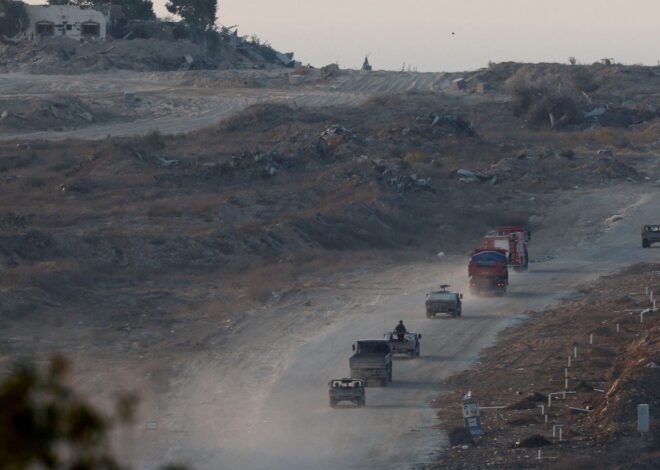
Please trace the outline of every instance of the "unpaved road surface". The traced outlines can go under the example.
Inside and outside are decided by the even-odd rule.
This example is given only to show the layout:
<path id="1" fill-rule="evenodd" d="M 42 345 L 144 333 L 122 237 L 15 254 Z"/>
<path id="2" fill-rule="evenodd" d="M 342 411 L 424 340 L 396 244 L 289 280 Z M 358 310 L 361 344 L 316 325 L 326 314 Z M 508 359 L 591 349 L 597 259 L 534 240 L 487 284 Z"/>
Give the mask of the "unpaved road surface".
<path id="1" fill-rule="evenodd" d="M 436 91 L 448 89 L 450 80 L 442 73 L 373 72 L 345 71 L 335 78 L 320 81 L 307 76 L 299 83 L 289 77 L 289 72 L 218 71 L 142 73 L 119 71 L 108 73 L 75 76 L 58 75 L 0 74 L 0 99 L 29 99 L 42 100 L 63 95 L 79 97 L 97 104 L 105 104 L 108 109 L 120 114 L 125 118 L 103 122 L 92 122 L 81 128 L 60 130 L 0 131 L 0 140 L 31 139 L 60 140 L 72 138 L 95 140 L 113 136 L 125 136 L 140 135 L 155 130 L 165 134 L 184 133 L 209 126 L 252 105 L 262 103 L 283 103 L 295 106 L 313 107 L 358 104 L 373 96 L 415 91 Z M 139 101 L 132 103 L 125 103 L 125 92 L 131 92 Z"/>
<path id="2" fill-rule="evenodd" d="M 139 448 L 133 450 L 143 468 L 154 468 L 155 463 L 174 460 L 191 462 L 200 469 L 235 468 L 273 469 L 342 468 L 408 468 L 430 461 L 447 443 L 431 404 L 441 380 L 476 361 L 481 348 L 493 342 L 497 333 L 519 319 L 524 310 L 540 309 L 573 292 L 576 285 L 635 262 L 660 260 L 660 249 L 641 249 L 639 226 L 659 217 L 660 190 L 650 187 L 611 194 L 596 191 L 578 202 L 583 218 L 589 226 L 581 242 L 559 247 L 560 232 L 576 228 L 549 225 L 533 237 L 532 258 L 542 252 L 555 254 L 554 258 L 532 264 L 528 273 L 512 274 L 510 291 L 504 298 L 465 298 L 463 318 L 426 320 L 423 308 L 424 294 L 444 281 L 465 292 L 465 259 L 406 264 L 317 289 L 311 305 L 293 302 L 281 310 L 264 313 L 264 322 L 256 322 L 190 365 L 189 379 L 164 399 L 151 418 L 160 421 L 157 431 L 145 431 Z M 329 409 L 326 386 L 329 379 L 347 375 L 352 342 L 359 338 L 379 338 L 384 331 L 392 328 L 402 318 L 410 330 L 422 333 L 422 353 L 419 359 L 396 359 L 393 384 L 386 388 L 367 388 L 367 408 Z M 602 219 L 588 219 L 597 208 L 613 207 L 624 219 L 606 226 Z"/>

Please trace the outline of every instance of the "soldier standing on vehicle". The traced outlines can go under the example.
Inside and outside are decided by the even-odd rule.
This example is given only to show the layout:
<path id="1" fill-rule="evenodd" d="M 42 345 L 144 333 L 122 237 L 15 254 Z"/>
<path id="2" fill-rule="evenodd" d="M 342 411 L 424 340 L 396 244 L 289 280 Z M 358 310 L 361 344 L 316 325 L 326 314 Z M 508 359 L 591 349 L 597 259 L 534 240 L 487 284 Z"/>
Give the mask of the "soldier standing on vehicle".
<path id="1" fill-rule="evenodd" d="M 398 324 L 395 328 L 395 332 L 397 335 L 398 341 L 403 341 L 405 333 L 407 333 L 407 330 L 401 319 Z"/>

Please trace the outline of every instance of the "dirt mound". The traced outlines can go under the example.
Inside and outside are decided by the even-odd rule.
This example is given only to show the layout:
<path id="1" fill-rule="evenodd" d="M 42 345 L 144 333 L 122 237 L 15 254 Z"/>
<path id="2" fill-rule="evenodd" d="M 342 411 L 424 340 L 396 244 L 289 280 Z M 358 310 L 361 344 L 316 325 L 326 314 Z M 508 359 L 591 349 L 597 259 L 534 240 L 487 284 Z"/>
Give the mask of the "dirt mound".
<path id="1" fill-rule="evenodd" d="M 60 95 L 49 99 L 24 98 L 12 99 L 0 99 L 0 129 L 35 130 L 62 130 L 78 128 L 94 123 L 107 122 L 118 118 L 119 116 L 111 111 L 103 104 L 89 101 L 76 96 L 68 95 Z"/>
<path id="2" fill-rule="evenodd" d="M 449 442 L 451 446 L 468 445 L 473 444 L 474 440 L 470 432 L 466 428 L 462 427 L 455 427 L 450 430 L 448 434 Z"/>
<path id="3" fill-rule="evenodd" d="M 538 408 L 538 405 L 547 402 L 547 396 L 537 392 L 534 392 L 521 400 L 513 404 L 508 406 L 507 409 L 516 410 L 522 410 L 533 409 Z"/>
<path id="4" fill-rule="evenodd" d="M 224 42 L 220 42 L 211 49 L 186 39 L 178 40 L 147 39 L 139 38 L 128 40 L 90 41 L 80 42 L 60 37 L 49 39 L 41 43 L 23 42 L 16 46 L 4 46 L 0 51 L 0 70 L 47 74 L 76 74 L 109 70 L 161 71 L 226 68 L 247 68 L 273 66 L 282 66 L 273 55 L 267 52 L 273 50 L 262 46 L 247 44 L 240 50 L 234 49 Z"/>
<path id="5" fill-rule="evenodd" d="M 553 444 L 544 437 L 540 435 L 533 435 L 519 441 L 515 443 L 513 447 L 522 448 L 533 448 L 549 446 Z"/>

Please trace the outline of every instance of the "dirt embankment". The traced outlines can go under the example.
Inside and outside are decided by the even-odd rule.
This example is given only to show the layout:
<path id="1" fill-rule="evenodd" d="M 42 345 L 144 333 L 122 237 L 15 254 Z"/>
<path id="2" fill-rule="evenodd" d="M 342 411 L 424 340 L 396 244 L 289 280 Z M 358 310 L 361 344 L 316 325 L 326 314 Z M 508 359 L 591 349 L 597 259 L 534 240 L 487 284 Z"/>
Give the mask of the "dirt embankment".
<path id="1" fill-rule="evenodd" d="M 159 71 L 203 69 L 253 68 L 282 67 L 283 63 L 276 59 L 274 50 L 267 46 L 243 41 L 240 48 L 230 47 L 227 43 L 220 41 L 212 47 L 190 41 L 186 39 L 181 40 L 152 38 L 120 39 L 104 41 L 87 41 L 81 42 L 62 37 L 46 39 L 38 43 L 24 41 L 16 45 L 6 44 L 0 45 L 0 72 L 24 72 L 40 74 L 77 74 L 110 70 Z"/>
<path id="2" fill-rule="evenodd" d="M 529 321 L 505 331 L 496 345 L 484 351 L 477 366 L 446 381 L 446 386 L 453 390 L 442 395 L 436 403 L 443 426 L 455 429 L 450 435 L 452 447 L 443 454 L 437 468 L 581 468 L 601 466 L 608 468 L 656 468 L 660 454 L 660 427 L 654 423 L 651 434 L 645 441 L 637 432 L 637 404 L 650 404 L 652 417 L 660 405 L 660 312 L 648 312 L 652 305 L 646 290 L 660 291 L 660 264 L 639 264 L 580 289 L 576 298 L 539 313 L 531 313 Z M 481 406 L 496 406 L 480 412 L 485 435 L 475 442 L 462 432 L 461 397 L 470 389 Z M 568 381 L 567 396 L 557 392 L 564 392 L 566 377 Z M 562 425 L 562 441 L 558 429 L 554 425 Z"/>
<path id="3" fill-rule="evenodd" d="M 4 227 L 0 233 L 0 262 L 8 268 L 2 272 L 2 303 L 12 318 L 39 318 L 39 312 L 84 313 L 94 306 L 93 322 L 138 314 L 147 306 L 162 311 L 162 318 L 178 318 L 190 310 L 218 316 L 218 321 L 243 315 L 218 306 L 267 301 L 287 289 L 301 272 L 316 272 L 328 259 L 351 258 L 369 253 L 435 256 L 439 251 L 465 254 L 490 226 L 509 223 L 541 224 L 556 191 L 613 185 L 622 182 L 658 179 L 644 139 L 603 155 L 596 137 L 587 135 L 574 139 L 568 153 L 565 134 L 549 135 L 542 145 L 530 144 L 524 136 L 502 140 L 485 135 L 472 118 L 477 111 L 441 95 L 414 93 L 395 97 L 374 99 L 362 107 L 341 107 L 318 110 L 274 105 L 257 106 L 208 130 L 180 137 L 163 137 L 155 132 L 143 138 L 106 140 L 101 142 L 7 143 L 0 146 L 0 182 L 3 194 L 0 214 L 26 223 Z M 201 297 L 197 287 L 211 278 L 226 280 Z"/>

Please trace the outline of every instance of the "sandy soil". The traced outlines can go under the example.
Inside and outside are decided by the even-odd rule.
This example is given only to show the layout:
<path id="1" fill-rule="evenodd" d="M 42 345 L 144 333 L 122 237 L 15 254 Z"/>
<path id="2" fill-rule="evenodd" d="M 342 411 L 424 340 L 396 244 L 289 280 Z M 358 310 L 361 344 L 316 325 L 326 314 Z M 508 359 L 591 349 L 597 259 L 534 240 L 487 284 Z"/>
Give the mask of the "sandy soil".
<path id="1" fill-rule="evenodd" d="M 221 350 L 232 351 L 227 355 L 212 351 L 192 362 L 188 380 L 166 397 L 152 412 L 160 422 L 159 431 L 143 433 L 154 441 L 153 453 L 149 459 L 142 444 L 137 452 L 143 469 L 168 458 L 194 462 L 198 469 L 243 466 L 251 468 L 407 468 L 413 463 L 429 463 L 446 444 L 446 438 L 435 430 L 437 423 L 431 403 L 440 381 L 474 362 L 483 346 L 490 345 L 499 331 L 521 319 L 523 310 L 543 308 L 572 292 L 575 286 L 638 260 L 659 259 L 657 253 L 639 248 L 638 226 L 654 216 L 659 193 L 629 189 L 618 194 L 595 192 L 556 212 L 557 221 L 573 211 L 601 220 L 615 206 L 625 219 L 609 227 L 596 222 L 581 234 L 581 242 L 571 246 L 561 245 L 561 223 L 538 231 L 532 253 L 552 256 L 547 262 L 533 263 L 529 272 L 513 276 L 510 292 L 502 299 L 466 298 L 463 319 L 430 321 L 423 317 L 423 294 L 445 280 L 465 291 L 464 260 L 449 260 L 401 265 L 339 281 L 331 280 L 332 287 L 308 294 L 279 308 L 260 323 L 257 319 L 238 334 L 224 340 Z M 422 356 L 416 360 L 396 360 L 392 387 L 368 390 L 366 409 L 331 410 L 327 405 L 326 382 L 331 378 L 346 375 L 351 341 L 363 337 L 378 337 L 401 317 L 412 330 L 423 333 Z M 314 299 L 308 307 L 304 302 Z"/>
<path id="2" fill-rule="evenodd" d="M 198 468 L 402 468 L 431 462 L 447 443 L 431 405 L 441 380 L 471 364 L 504 328 L 522 319 L 524 311 L 542 308 L 571 293 L 577 284 L 657 253 L 639 248 L 639 225 L 658 216 L 657 119 L 642 126 L 553 132 L 525 126 L 524 118 L 513 114 L 500 95 L 422 94 L 447 88 L 448 75 L 345 72 L 330 80 L 265 72 L 198 72 L 144 73 L 119 72 L 81 77 L 0 75 L 0 100 L 33 100 L 38 108 L 55 96 L 79 95 L 84 103 L 106 100 L 120 120 L 87 123 L 76 129 L 23 131 L 23 137 L 59 140 L 77 137 L 99 141 L 1 142 L 0 260 L 8 267 L 0 273 L 0 367 L 13 360 L 62 350 L 76 362 L 80 388 L 102 402 L 118 389 L 138 390 L 143 401 L 138 425 L 117 438 L 121 456 L 147 470 L 165 461 L 188 461 Z M 467 253 L 487 227 L 500 224 L 504 218 L 535 222 L 530 272 L 513 276 L 511 294 L 501 299 L 467 299 L 463 319 L 428 321 L 423 316 L 424 293 L 444 282 L 465 290 Z M 327 406 L 327 380 L 347 374 L 351 341 L 361 337 L 378 337 L 400 318 L 423 335 L 421 359 L 396 361 L 392 388 L 368 390 L 368 408 L 332 410 Z M 325 106 L 321 108 L 264 106 L 251 109 L 214 127 L 182 137 L 153 135 L 134 139 L 105 139 L 106 135 L 142 134 L 157 127 L 166 133 L 192 131 L 260 100 Z M 657 101 L 656 84 L 629 94 L 640 102 Z M 356 131 L 350 136 L 320 137 L 338 121 Z M 479 172 L 479 181 L 461 182 L 456 171 L 465 167 Z M 357 103 L 382 94 L 362 107 L 326 108 L 326 104 Z M 126 107 L 123 92 L 130 88 L 141 101 Z M 20 134 L 4 128 L 0 136 L 11 140 Z M 606 223 L 616 213 L 622 220 Z"/>
<path id="3" fill-rule="evenodd" d="M 225 71 L 161 72 L 147 73 L 121 71 L 77 76 L 63 75 L 37 75 L 14 73 L 0 75 L 0 101 L 15 99 L 41 101 L 55 97 L 72 96 L 105 103 L 107 111 L 120 115 L 123 119 L 101 119 L 97 122 L 88 122 L 78 128 L 29 130 L 2 129 L 0 119 L 0 139 L 40 139 L 57 140 L 73 138 L 100 139 L 110 136 L 140 135 L 157 129 L 162 133 L 183 133 L 208 126 L 251 105 L 268 102 L 317 107 L 347 104 L 358 104 L 373 96 L 414 91 L 437 91 L 448 88 L 449 80 L 443 73 L 403 73 L 379 72 L 368 74 L 355 71 L 345 71 L 336 79 L 326 81 L 319 79 L 318 72 L 297 80 L 289 71 Z M 140 102 L 126 103 L 124 95 L 126 91 L 131 91 Z"/>

